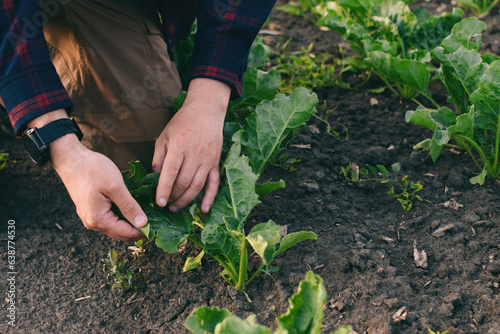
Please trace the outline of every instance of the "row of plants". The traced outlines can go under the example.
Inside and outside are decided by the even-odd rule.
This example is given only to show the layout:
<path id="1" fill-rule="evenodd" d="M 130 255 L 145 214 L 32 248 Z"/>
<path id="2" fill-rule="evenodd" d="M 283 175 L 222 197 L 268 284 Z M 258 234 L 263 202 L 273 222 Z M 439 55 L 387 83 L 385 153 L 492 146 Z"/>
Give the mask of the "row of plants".
<path id="1" fill-rule="evenodd" d="M 317 235 L 311 232 L 283 233 L 283 229 L 271 220 L 249 228 L 246 224 L 249 214 L 265 195 L 285 186 L 284 181 L 259 183 L 259 177 L 269 164 L 282 164 L 295 159 L 279 155 L 297 132 L 317 111 L 318 98 L 309 89 L 333 85 L 350 88 L 341 78 L 343 73 L 354 70 L 364 73 L 377 75 L 394 94 L 415 101 L 420 107 L 406 113 L 406 121 L 426 127 L 434 132 L 433 137 L 418 144 L 414 148 L 427 148 L 435 161 L 453 137 L 457 147 L 466 149 L 482 172 L 470 181 L 482 184 L 486 178 L 494 179 L 500 176 L 499 156 L 500 112 L 499 57 L 489 54 L 480 54 L 481 34 L 486 25 L 475 18 L 462 19 L 463 13 L 459 8 L 439 16 L 431 15 L 424 9 L 410 10 L 407 2 L 396 0 L 341 0 L 337 1 L 303 0 L 280 7 L 284 11 L 305 17 L 317 24 L 339 32 L 359 55 L 339 60 L 328 54 L 311 55 L 312 44 L 296 53 L 287 54 L 287 43 L 282 43 L 276 52 L 272 50 L 259 37 L 253 45 L 244 79 L 242 98 L 230 103 L 226 119 L 221 170 L 221 187 L 209 214 L 203 214 L 196 200 L 187 208 L 175 214 L 157 206 L 154 201 L 159 174 L 147 174 L 139 162 L 130 162 L 130 170 L 123 172 L 125 184 L 148 216 L 148 225 L 141 229 L 147 237 L 166 252 L 175 253 L 181 243 L 188 241 L 200 247 L 199 255 L 186 260 L 182 272 L 198 268 L 206 255 L 213 257 L 223 267 L 220 275 L 228 284 L 238 290 L 245 289 L 260 273 L 269 274 L 279 269 L 272 266 L 273 259 L 298 242 L 317 239 Z M 320 333 L 325 294 L 321 279 L 309 272 L 291 301 L 289 311 L 277 319 L 278 333 Z M 271 333 L 270 329 L 255 322 L 255 315 L 244 320 L 216 307 L 200 307 L 187 318 L 186 327 L 194 333 Z M 391 165 L 392 176 L 384 166 L 360 168 L 353 164 L 342 170 L 346 178 L 353 182 L 374 181 L 393 184 L 388 194 L 400 202 L 404 210 L 410 210 L 415 199 L 422 200 L 418 193 L 423 185 L 409 181 L 407 176 L 399 179 L 400 164 Z M 133 287 L 134 271 L 117 262 L 116 252 L 111 252 L 103 264 L 110 278 L 114 278 L 116 288 L 126 290 Z M 448 106 L 441 106 L 433 98 L 429 88 L 429 83 L 440 80 L 450 95 Z M 261 263 L 253 273 L 248 272 L 249 247 L 259 255 Z M 176 99 L 176 109 L 181 108 L 185 96 L 185 92 Z M 140 243 L 135 253 L 142 253 L 144 241 Z M 350 332 L 350 328 L 342 327 L 336 333 Z"/>
<path id="2" fill-rule="evenodd" d="M 432 137 L 415 145 L 415 149 L 428 149 L 433 160 L 437 160 L 445 146 L 454 146 L 467 151 L 479 170 L 478 175 L 472 178 L 471 183 L 483 184 L 486 179 L 497 179 L 500 175 L 499 151 L 500 121 L 499 99 L 500 95 L 499 56 L 480 52 L 482 31 L 486 30 L 486 25 L 474 17 L 462 19 L 463 11 L 459 9 L 436 16 L 422 8 L 411 10 L 407 1 L 395 0 L 342 0 L 336 1 L 314 0 L 303 0 L 298 3 L 292 2 L 279 8 L 284 11 L 307 18 L 319 26 L 326 27 L 339 33 L 349 42 L 350 46 L 358 55 L 342 60 L 351 66 L 378 76 L 395 95 L 412 100 L 418 104 L 419 108 L 407 112 L 405 121 L 425 127 L 434 132 Z M 429 85 L 433 82 L 440 82 L 449 95 L 448 101 L 444 104 L 437 103 L 430 92 Z"/>

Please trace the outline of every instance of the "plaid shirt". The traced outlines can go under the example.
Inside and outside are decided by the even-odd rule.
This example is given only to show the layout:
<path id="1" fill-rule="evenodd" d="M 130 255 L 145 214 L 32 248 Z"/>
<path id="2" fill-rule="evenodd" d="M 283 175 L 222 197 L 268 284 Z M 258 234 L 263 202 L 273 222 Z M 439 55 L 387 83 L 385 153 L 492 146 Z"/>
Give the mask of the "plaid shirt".
<path id="1" fill-rule="evenodd" d="M 249 50 L 252 43 L 259 30 L 267 18 L 276 0 L 190 0 L 186 3 L 172 0 L 155 1 L 164 23 L 164 32 L 167 44 L 171 47 L 178 40 L 187 36 L 196 17 L 198 27 L 192 59 L 189 80 L 200 77 L 216 79 L 231 85 L 233 98 L 241 95 L 243 73 L 246 69 Z M 70 99 L 50 59 L 47 44 L 43 34 L 41 8 L 41 1 L 29 0 L 0 0 L 1 5 L 0 10 L 0 95 L 6 107 L 15 132 L 19 135 L 29 121 L 43 114 L 63 107 L 70 113 L 73 107 Z"/>

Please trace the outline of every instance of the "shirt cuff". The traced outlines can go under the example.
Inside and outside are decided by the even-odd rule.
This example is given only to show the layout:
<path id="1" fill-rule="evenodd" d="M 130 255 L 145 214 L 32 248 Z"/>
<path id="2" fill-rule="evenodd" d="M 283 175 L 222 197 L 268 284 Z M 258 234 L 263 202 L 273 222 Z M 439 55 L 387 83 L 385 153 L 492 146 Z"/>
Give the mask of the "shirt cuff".
<path id="1" fill-rule="evenodd" d="M 4 79 L 1 86 L 0 94 L 8 112 L 10 120 L 15 132 L 19 136 L 23 132 L 28 122 L 37 117 L 48 112 L 64 108 L 70 114 L 73 108 L 73 105 L 52 64 L 38 65 L 36 69 L 32 68 L 25 68 Z"/>

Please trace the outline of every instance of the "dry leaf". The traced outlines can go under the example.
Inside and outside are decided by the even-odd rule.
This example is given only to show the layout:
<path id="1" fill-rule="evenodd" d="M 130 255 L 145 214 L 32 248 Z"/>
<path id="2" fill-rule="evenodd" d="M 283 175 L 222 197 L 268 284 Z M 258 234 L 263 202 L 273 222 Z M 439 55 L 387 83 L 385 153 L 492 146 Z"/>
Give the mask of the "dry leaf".
<path id="1" fill-rule="evenodd" d="M 445 235 L 445 232 L 453 228 L 454 226 L 454 224 L 448 224 L 444 226 L 439 228 L 431 234 L 435 237 L 441 237 Z"/>
<path id="2" fill-rule="evenodd" d="M 463 205 L 458 203 L 454 198 L 450 199 L 450 200 L 443 203 L 442 204 L 444 207 L 448 207 L 457 210 L 462 207 L 463 207 Z"/>
<path id="3" fill-rule="evenodd" d="M 308 125 L 308 127 L 311 132 L 311 133 L 315 134 L 319 134 L 320 132 L 319 128 L 315 125 L 314 124 L 312 125 Z"/>
<path id="4" fill-rule="evenodd" d="M 387 243 L 391 243 L 395 242 L 395 240 L 391 238 L 381 235 L 378 237 L 384 241 L 389 242 Z"/>
<path id="5" fill-rule="evenodd" d="M 398 310 L 392 317 L 393 317 L 394 323 L 398 323 L 398 322 L 406 320 L 408 313 L 407 308 L 408 307 L 404 306 Z"/>
<path id="6" fill-rule="evenodd" d="M 290 147 L 301 148 L 305 149 L 309 149 L 311 148 L 311 144 L 292 144 L 288 146 Z"/>
<path id="7" fill-rule="evenodd" d="M 414 260 L 417 267 L 422 267 L 420 268 L 426 269 L 428 265 L 427 259 L 427 255 L 425 251 L 424 250 L 420 251 L 419 252 L 416 246 L 416 241 L 414 241 Z"/>

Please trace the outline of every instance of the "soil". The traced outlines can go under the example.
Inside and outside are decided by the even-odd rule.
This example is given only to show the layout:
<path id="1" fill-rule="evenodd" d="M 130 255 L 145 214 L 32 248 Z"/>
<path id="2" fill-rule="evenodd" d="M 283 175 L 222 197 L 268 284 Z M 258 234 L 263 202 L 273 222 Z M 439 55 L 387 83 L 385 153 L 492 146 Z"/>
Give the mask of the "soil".
<path id="1" fill-rule="evenodd" d="M 315 117 L 299 131 L 286 152 L 290 156 L 300 160 L 294 173 L 271 165 L 262 177 L 262 181 L 284 179 L 288 187 L 265 198 L 252 214 L 250 223 L 271 220 L 288 227 L 288 233 L 307 229 L 318 234 L 318 240 L 300 243 L 281 255 L 277 260 L 280 270 L 271 276 L 259 277 L 243 292 L 234 294 L 220 277 L 218 263 L 206 257 L 198 269 L 182 274 L 180 270 L 187 256 L 195 256 L 198 250 L 189 244 L 176 254 L 166 254 L 151 243 L 146 246 L 146 254 L 134 261 L 127 247 L 133 244 L 113 240 L 83 227 L 63 184 L 50 165 L 39 169 L 29 161 L 19 140 L 2 134 L 0 140 L 0 152 L 8 152 L 18 163 L 8 163 L 0 173 L 0 237 L 2 241 L 1 259 L 4 265 L 0 287 L 3 295 L 7 292 L 7 220 L 14 220 L 16 232 L 16 328 L 7 324 L 6 303 L 1 310 L 0 333 L 187 333 L 183 322 L 194 308 L 203 305 L 224 307 L 242 318 L 255 312 L 258 322 L 276 328 L 275 318 L 286 311 L 290 297 L 307 271 L 311 269 L 323 278 L 328 294 L 322 333 L 331 333 L 342 324 L 350 324 L 357 333 L 427 333 L 427 328 L 454 333 L 500 333 L 500 186 L 499 181 L 489 181 L 482 186 L 470 184 L 468 180 L 478 170 L 465 152 L 447 149 L 436 163 L 432 161 L 427 152 L 413 151 L 413 145 L 430 136 L 430 132 L 404 122 L 405 111 L 416 107 L 413 102 L 401 101 L 388 93 L 372 94 L 367 89 L 381 84 L 372 79 L 367 85 L 354 90 L 344 90 L 333 86 L 317 90 L 320 101 L 335 110 L 329 117 L 329 123 L 342 134 L 340 140 L 328 134 L 325 123 Z M 411 211 L 405 212 L 399 203 L 387 195 L 390 185 L 378 183 L 353 183 L 346 181 L 340 170 L 351 162 L 362 165 L 402 163 L 402 174 L 425 187 L 420 193 L 424 201 L 415 203 Z M 284 38 L 293 37 L 292 49 L 315 42 L 314 52 L 328 51 L 335 54 L 338 43 L 344 43 L 336 33 L 321 31 L 306 21 L 274 10 L 268 28 L 282 32 Z M 146 279 L 137 290 L 122 294 L 113 290 L 99 262 L 112 249 L 116 249 L 121 260 L 127 257 L 135 268 L 140 268 Z M 500 16 L 497 9 L 483 19 L 489 25 L 483 48 L 499 55 L 500 31 L 497 26 Z M 414 246 L 427 253 L 428 267 L 417 267 L 414 258 Z M 394 319 L 393 315 L 404 306 L 407 313 L 403 320 Z M 447 94 L 434 89 L 438 101 L 444 102 Z M 434 2 L 424 4 L 434 10 L 442 9 L 442 4 Z M 269 42 L 276 43 L 279 37 L 268 37 Z M 451 202 L 459 203 L 455 208 L 444 205 Z"/>

